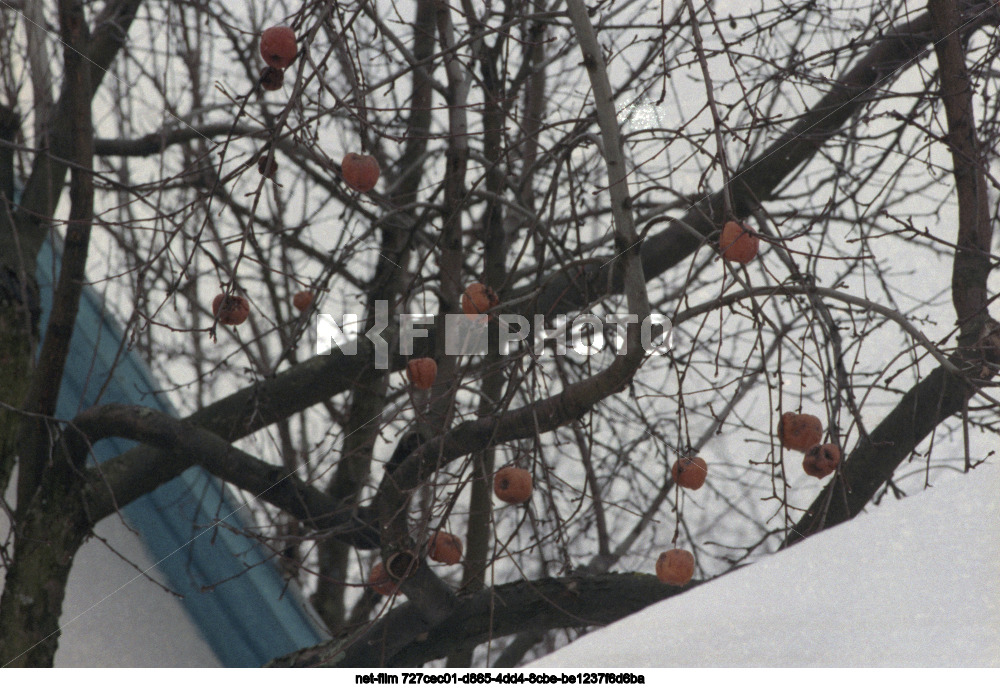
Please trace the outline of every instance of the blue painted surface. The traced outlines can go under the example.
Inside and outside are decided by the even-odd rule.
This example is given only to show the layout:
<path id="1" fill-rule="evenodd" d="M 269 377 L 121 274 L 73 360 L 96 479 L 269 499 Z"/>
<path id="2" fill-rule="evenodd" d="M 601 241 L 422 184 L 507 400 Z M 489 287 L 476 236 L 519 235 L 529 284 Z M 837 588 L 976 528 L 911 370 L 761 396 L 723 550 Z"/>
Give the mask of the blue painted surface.
<path id="1" fill-rule="evenodd" d="M 317 643 L 328 638 L 311 619 L 301 600 L 287 587 L 277 567 L 266 559 L 267 551 L 251 539 L 239 534 L 247 527 L 237 510 L 240 504 L 221 481 L 197 467 L 121 509 L 128 523 L 140 534 L 158 570 L 164 573 L 172 590 L 184 595 L 182 602 L 224 667 L 258 667 L 274 658 Z M 175 416 L 175 411 L 164 396 L 152 394 L 158 387 L 144 361 L 123 346 L 122 330 L 110 313 L 103 309 L 101 296 L 91 286 L 84 289 L 58 403 L 57 417 L 70 420 L 80 411 L 99 403 L 141 404 Z M 42 329 L 44 333 L 53 298 L 53 252 L 48 242 L 39 257 L 37 274 L 42 306 Z M 102 462 L 136 445 L 132 442 L 114 438 L 94 444 L 95 459 Z M 218 527 L 220 521 L 232 527 Z"/>

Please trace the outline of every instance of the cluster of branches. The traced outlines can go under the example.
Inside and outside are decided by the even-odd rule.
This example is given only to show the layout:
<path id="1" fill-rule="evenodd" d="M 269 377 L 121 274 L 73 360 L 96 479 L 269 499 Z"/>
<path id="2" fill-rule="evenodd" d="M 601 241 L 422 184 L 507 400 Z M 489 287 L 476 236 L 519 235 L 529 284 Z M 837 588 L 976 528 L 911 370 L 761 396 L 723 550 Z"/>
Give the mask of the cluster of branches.
<path id="1" fill-rule="evenodd" d="M 658 548 L 682 543 L 697 553 L 700 581 L 852 517 L 887 489 L 901 490 L 898 468 L 924 450 L 929 481 L 934 433 L 963 428 L 965 470 L 983 457 L 972 430 L 997 434 L 991 385 L 1000 363 L 1000 330 L 989 314 L 992 228 L 987 140 L 997 141 L 995 4 L 931 0 L 925 10 L 858 3 L 839 12 L 810 3 L 776 2 L 764 12 L 723 16 L 713 4 L 526 0 L 392 3 L 307 1 L 268 8 L 268 17 L 214 3 L 108 0 L 94 13 L 80 0 L 0 10 L 4 30 L 0 149 L 0 488 L 16 480 L 16 498 L 2 503 L 13 533 L 0 550 L 6 577 L 0 608 L 0 664 L 51 665 L 72 557 L 99 522 L 196 464 L 248 494 L 259 504 L 260 537 L 304 587 L 335 640 L 278 661 L 296 665 L 514 664 L 553 645 L 556 635 L 604 624 L 677 592 L 648 575 L 612 574 L 613 567 L 650 571 Z M 59 423 L 54 406 L 86 277 L 114 287 L 132 348 L 145 355 L 188 415 L 180 420 L 137 407 L 102 404 Z M 556 326 L 562 315 L 660 312 L 672 318 L 674 351 L 647 357 L 637 325 L 627 327 L 621 352 L 551 355 L 530 346 L 470 358 L 447 354 L 441 324 L 473 280 L 495 288 L 503 311 Z M 801 407 L 821 416 L 847 458 L 823 486 L 806 484 L 770 432 L 772 418 Z M 308 356 L 315 314 L 363 311 L 369 322 L 388 303 L 389 367 L 363 337 L 355 355 Z M 437 359 L 437 381 L 426 395 L 399 383 L 401 314 L 434 311 L 437 319 L 416 353 Z M 278 20 L 295 28 L 301 50 L 278 93 L 263 92 L 255 37 Z M 33 267 L 45 239 L 62 236 L 61 270 L 40 355 Z M 723 222 L 746 218 L 765 235 L 764 255 L 745 269 L 720 261 L 715 246 Z M 494 509 L 491 475 L 504 462 L 531 469 L 537 492 L 527 507 Z M 700 451 L 710 456 L 708 498 L 682 497 L 669 478 L 673 460 Z M 373 154 L 384 172 L 377 190 L 362 196 L 343 183 L 337 160 L 353 149 Z M 438 528 L 462 534 L 467 550 L 459 573 L 427 564 L 425 543 Z M 254 310 L 246 326 L 226 329 L 209 307 L 218 292 L 249 295 Z M 902 247 L 950 267 L 951 282 L 912 277 L 894 259 Z M 402 586 L 390 612 L 361 582 L 379 558 Z M 138 440 L 142 445 L 95 467 L 88 448 L 109 436 Z M 292 294 L 304 288 L 319 296 L 303 315 L 292 309 Z M 261 159 L 279 162 L 273 179 L 256 174 Z M 947 178 L 934 154 L 950 154 Z M 944 229 L 918 226 L 938 216 Z"/>

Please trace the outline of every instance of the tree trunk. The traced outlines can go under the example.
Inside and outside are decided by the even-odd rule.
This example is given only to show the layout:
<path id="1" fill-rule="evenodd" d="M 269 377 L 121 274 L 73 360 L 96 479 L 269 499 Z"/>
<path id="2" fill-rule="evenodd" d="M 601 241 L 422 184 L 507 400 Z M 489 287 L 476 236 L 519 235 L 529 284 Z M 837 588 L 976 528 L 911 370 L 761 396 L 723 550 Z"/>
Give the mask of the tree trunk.
<path id="1" fill-rule="evenodd" d="M 66 585 L 74 557 L 90 530 L 75 486 L 67 484 L 56 486 L 46 483 L 36 498 L 25 508 L 18 509 L 20 516 L 16 528 L 14 556 L 7 574 L 0 604 L 0 667 L 51 667 L 53 663 L 60 633 L 60 620 Z"/>

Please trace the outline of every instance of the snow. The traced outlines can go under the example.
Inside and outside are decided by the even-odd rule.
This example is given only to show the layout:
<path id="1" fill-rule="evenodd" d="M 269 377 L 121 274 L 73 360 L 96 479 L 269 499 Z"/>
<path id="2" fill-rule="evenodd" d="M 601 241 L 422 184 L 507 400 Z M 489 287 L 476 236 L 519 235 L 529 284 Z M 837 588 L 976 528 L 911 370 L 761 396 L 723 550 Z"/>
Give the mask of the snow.
<path id="1" fill-rule="evenodd" d="M 138 535 L 116 516 L 102 520 L 94 529 L 97 537 L 85 542 L 75 556 L 68 580 L 60 623 L 60 638 L 54 661 L 57 668 L 100 667 L 218 667 L 221 663 L 179 600 L 165 590 L 166 586 Z M 15 503 L 17 478 L 16 467 L 5 496 L 9 505 Z M 0 516 L 0 543 L 8 540 L 9 520 Z M 0 685 L 9 686 L 31 685 L 27 679 L 23 682 L 0 680 Z M 0 592 L 4 584 L 5 572 L 0 568 Z M 115 548 L 119 555 L 112 553 L 102 539 Z M 146 572 L 156 583 L 138 573 L 137 569 Z"/>
<path id="2" fill-rule="evenodd" d="M 95 527 L 95 532 L 110 543 L 122 556 L 117 556 L 96 538 L 85 543 L 75 557 L 68 581 L 63 613 L 60 618 L 61 635 L 54 662 L 57 667 L 219 667 L 220 661 L 180 601 L 167 591 L 168 586 L 136 533 L 128 528 L 120 518 L 114 516 L 104 520 Z"/>
<path id="3" fill-rule="evenodd" d="M 1000 466 L 983 464 L 967 475 L 956 472 L 936 476 L 934 487 L 896 502 L 887 496 L 881 506 L 792 547 L 602 628 L 531 664 L 531 668 L 596 667 L 1000 667 Z"/>

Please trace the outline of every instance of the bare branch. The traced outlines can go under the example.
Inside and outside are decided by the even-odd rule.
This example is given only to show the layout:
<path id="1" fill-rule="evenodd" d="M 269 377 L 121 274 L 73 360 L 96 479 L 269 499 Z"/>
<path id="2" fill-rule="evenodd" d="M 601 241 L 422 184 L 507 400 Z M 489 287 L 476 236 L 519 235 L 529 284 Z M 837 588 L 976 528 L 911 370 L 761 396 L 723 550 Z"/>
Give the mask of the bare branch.
<path id="1" fill-rule="evenodd" d="M 940 67 L 941 95 L 947 116 L 948 130 L 946 138 L 952 154 L 953 169 L 958 195 L 958 231 L 952 281 L 953 300 L 963 334 L 975 338 L 984 322 L 990 318 L 987 309 L 989 300 L 987 283 L 991 269 L 992 224 L 985 172 L 986 162 L 980 151 L 972 102 L 972 87 L 965 63 L 963 28 L 958 3 L 941 0 L 929 0 L 928 5 L 934 24 L 935 49 Z"/>
<path id="2" fill-rule="evenodd" d="M 103 438 L 122 437 L 154 446 L 190 465 L 200 465 L 214 475 L 299 519 L 303 526 L 310 529 L 328 531 L 329 535 L 365 550 L 378 545 L 377 528 L 364 521 L 364 513 L 354 515 L 338 501 L 279 466 L 268 464 L 236 448 L 214 433 L 148 408 L 109 404 L 88 409 L 74 419 L 71 425 L 84 435 L 85 441 L 76 440 L 76 454 L 85 453 L 88 446 Z M 143 482 L 145 473 L 157 473 L 157 467 L 140 462 L 131 463 L 119 462 L 112 466 L 105 464 L 91 469 L 86 489 L 88 509 L 95 523 L 117 505 L 127 504 L 118 496 L 129 493 L 125 486 L 136 481 Z"/>
<path id="3" fill-rule="evenodd" d="M 393 666 L 416 666 L 461 650 L 473 648 L 491 638 L 499 638 L 528 629 L 579 628 L 605 625 L 687 589 L 664 585 L 651 575 L 630 573 L 545 579 L 504 584 L 461 599 L 461 605 L 438 625 L 430 629 L 424 624 L 414 605 L 408 603 L 395 608 L 380 619 L 364 634 L 350 641 L 336 640 L 277 659 L 270 666 L 279 667 L 302 666 L 370 667 Z"/>
<path id="4" fill-rule="evenodd" d="M 160 132 L 148 134 L 138 139 L 127 140 L 121 139 L 96 139 L 94 143 L 95 156 L 144 157 L 161 153 L 171 146 L 200 139 L 212 139 L 219 136 L 230 137 L 238 137 L 249 136 L 257 138 L 265 138 L 270 134 L 266 130 L 242 125 L 235 126 L 231 123 L 219 123 L 196 127 L 173 128 Z"/>

